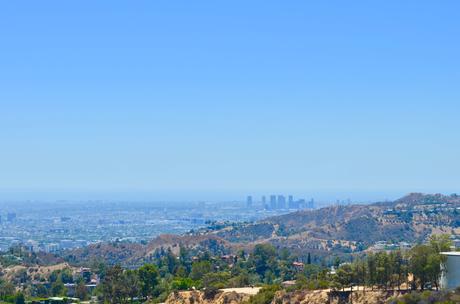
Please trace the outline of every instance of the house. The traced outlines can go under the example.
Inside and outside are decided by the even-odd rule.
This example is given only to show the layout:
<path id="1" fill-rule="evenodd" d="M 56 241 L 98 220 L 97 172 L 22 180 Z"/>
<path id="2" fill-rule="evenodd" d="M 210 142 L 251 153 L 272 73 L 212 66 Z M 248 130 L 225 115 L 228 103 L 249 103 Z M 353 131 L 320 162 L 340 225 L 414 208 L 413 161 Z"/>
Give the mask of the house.
<path id="1" fill-rule="evenodd" d="M 235 255 L 222 255 L 221 258 L 222 261 L 224 261 L 229 264 L 233 264 L 237 262 L 237 256 Z"/>
<path id="2" fill-rule="evenodd" d="M 440 253 L 446 257 L 446 263 L 442 266 L 443 270 L 441 278 L 441 288 L 445 289 L 450 290 L 454 289 L 460 286 L 460 252 L 456 252 L 442 252 Z"/>
<path id="3" fill-rule="evenodd" d="M 300 262 L 293 262 L 292 265 L 297 271 L 302 271 L 304 268 L 304 263 Z"/>
<path id="4" fill-rule="evenodd" d="M 281 284 L 284 288 L 291 287 L 296 285 L 296 281 L 294 280 L 290 280 L 286 281 L 283 281 Z"/>

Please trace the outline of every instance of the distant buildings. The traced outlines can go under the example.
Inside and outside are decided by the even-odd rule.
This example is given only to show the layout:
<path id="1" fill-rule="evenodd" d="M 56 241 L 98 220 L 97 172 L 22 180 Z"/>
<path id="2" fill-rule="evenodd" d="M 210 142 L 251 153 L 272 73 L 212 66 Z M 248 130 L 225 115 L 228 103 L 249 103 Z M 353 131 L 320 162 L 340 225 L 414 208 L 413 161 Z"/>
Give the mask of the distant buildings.
<path id="1" fill-rule="evenodd" d="M 303 271 L 304 269 L 304 263 L 300 262 L 293 262 L 292 265 L 296 270 L 297 271 Z"/>
<path id="2" fill-rule="evenodd" d="M 374 243 L 375 244 L 368 249 L 373 252 L 378 252 L 387 251 L 398 250 L 405 251 L 409 250 L 412 246 L 410 243 L 404 242 L 400 242 L 397 244 L 386 241 L 378 241 Z"/>
<path id="3" fill-rule="evenodd" d="M 288 281 L 284 281 L 280 284 L 285 288 L 292 287 L 296 286 L 296 280 L 286 280 Z"/>
<path id="4" fill-rule="evenodd" d="M 247 196 L 246 205 L 248 208 L 251 208 L 253 203 L 252 196 Z"/>
<path id="5" fill-rule="evenodd" d="M 54 243 L 48 243 L 50 244 L 45 244 L 44 247 L 44 251 L 50 253 L 54 253 L 58 251 L 60 250 L 58 249 L 60 249 L 58 244 Z"/>
<path id="6" fill-rule="evenodd" d="M 455 238 L 455 239 L 452 240 L 453 245 L 455 249 L 460 248 L 460 239 Z"/>
<path id="7" fill-rule="evenodd" d="M 267 202 L 267 197 L 264 195 L 262 196 L 260 201 L 254 201 L 252 196 L 248 195 L 246 199 L 246 206 L 249 208 L 254 207 L 255 204 L 257 204 L 261 207 L 266 210 L 287 210 L 310 209 L 314 209 L 315 207 L 314 200 L 312 199 L 307 202 L 305 199 L 297 199 L 292 195 L 288 195 L 286 201 L 286 196 L 279 194 L 277 195 L 273 194 L 269 196 L 269 200 Z"/>
<path id="8" fill-rule="evenodd" d="M 25 249 L 29 251 L 30 252 L 39 252 L 40 250 L 38 242 L 37 242 L 33 240 L 28 240 L 24 245 Z"/>
<path id="9" fill-rule="evenodd" d="M 7 221 L 9 222 L 13 222 L 16 218 L 16 213 L 8 213 L 7 216 Z"/>
<path id="10" fill-rule="evenodd" d="M 277 209 L 277 202 L 276 195 L 270 195 L 270 209 L 273 210 Z"/>
<path id="11" fill-rule="evenodd" d="M 65 204 L 57 202 L 45 202 L 33 208 L 28 208 L 26 203 L 7 208 L 0 208 L 2 222 L 0 226 L 0 251 L 6 251 L 10 248 L 20 246 L 26 250 L 52 253 L 76 248 L 80 248 L 92 243 L 103 241 L 136 242 L 146 241 L 162 233 L 181 234 L 203 228 L 214 222 L 252 222 L 266 217 L 268 212 L 259 212 L 263 210 L 270 210 L 268 205 L 269 196 L 265 196 L 265 203 L 261 204 L 260 199 L 250 195 L 249 199 L 245 197 L 249 206 L 236 201 L 224 202 L 203 202 L 171 203 L 117 202 L 114 209 L 114 204 L 105 202 L 70 202 Z M 26 244 L 29 240 L 37 242 L 30 242 Z"/>
<path id="12" fill-rule="evenodd" d="M 282 195 L 278 195 L 277 198 L 277 209 L 286 209 L 286 201 L 284 196 Z"/>

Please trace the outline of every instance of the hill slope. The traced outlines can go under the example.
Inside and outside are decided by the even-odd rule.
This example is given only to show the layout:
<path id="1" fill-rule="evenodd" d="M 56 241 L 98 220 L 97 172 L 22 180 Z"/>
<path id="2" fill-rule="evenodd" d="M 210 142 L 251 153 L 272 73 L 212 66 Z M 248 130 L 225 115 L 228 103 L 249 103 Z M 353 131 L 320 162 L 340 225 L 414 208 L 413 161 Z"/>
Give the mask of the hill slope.
<path id="1" fill-rule="evenodd" d="M 430 195 L 417 193 L 413 193 L 392 202 L 382 202 L 366 205 L 331 206 L 315 210 L 304 210 L 279 216 L 268 218 L 257 223 L 236 226 L 229 228 L 212 231 L 208 230 L 207 234 L 214 234 L 233 244 L 252 244 L 262 242 L 269 242 L 278 246 L 300 251 L 310 250 L 308 251 L 328 252 L 332 251 L 345 253 L 355 251 L 359 251 L 378 241 L 407 242 L 416 242 L 424 239 L 431 234 L 448 233 L 460 233 L 460 197 L 456 195 L 449 196 L 438 194 Z"/>
<path id="2" fill-rule="evenodd" d="M 155 238 L 146 245 L 117 243 L 105 244 L 98 244 L 69 252 L 67 257 L 74 262 L 87 262 L 101 257 L 110 263 L 120 263 L 126 265 L 137 265 L 149 260 L 159 251 L 170 250 L 177 255 L 181 246 L 201 251 L 206 250 L 222 254 L 242 249 L 251 249 L 255 244 L 269 242 L 279 247 L 303 254 L 307 252 L 323 255 L 331 253 L 344 253 L 359 252 L 376 242 L 383 240 L 397 242 L 401 241 L 412 242 L 420 241 L 432 234 L 445 233 L 460 233 L 460 197 L 456 195 L 427 194 L 413 193 L 392 202 L 382 202 L 366 205 L 331 206 L 315 210 L 304 210 L 270 218 L 254 223 L 221 225 L 207 228 L 180 236 L 176 235 L 163 235 Z"/>

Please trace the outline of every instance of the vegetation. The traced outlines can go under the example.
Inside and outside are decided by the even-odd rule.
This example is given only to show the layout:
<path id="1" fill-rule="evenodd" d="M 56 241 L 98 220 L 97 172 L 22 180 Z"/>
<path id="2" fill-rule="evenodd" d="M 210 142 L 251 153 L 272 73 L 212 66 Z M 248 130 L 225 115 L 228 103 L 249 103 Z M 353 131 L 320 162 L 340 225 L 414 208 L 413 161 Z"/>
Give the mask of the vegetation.
<path id="1" fill-rule="evenodd" d="M 441 264 L 445 262 L 444 257 L 438 253 L 442 251 L 448 251 L 450 247 L 450 239 L 446 236 L 433 236 L 428 244 L 418 245 L 414 247 L 405 255 L 399 251 L 395 251 L 388 253 L 384 252 L 380 252 L 376 254 L 369 254 L 366 258 L 358 260 L 349 264 L 345 264 L 340 267 L 332 278 L 334 283 L 333 287 L 338 289 L 348 287 L 359 286 L 384 289 L 400 289 L 402 284 L 405 283 L 407 289 L 410 285 L 413 290 L 419 288 L 422 290 L 433 287 L 439 289 L 439 282 L 441 275 Z M 408 282 L 409 273 L 413 274 L 413 280 Z"/>
<path id="2" fill-rule="evenodd" d="M 212 297 L 220 287 L 241 287 L 251 285 L 263 285 L 261 292 L 250 299 L 248 303 L 269 303 L 283 281 L 295 280 L 296 284 L 290 289 L 321 289 L 330 288 L 338 290 L 348 288 L 352 290 L 358 288 L 393 290 L 403 287 L 415 289 L 438 288 L 443 260 L 439 252 L 448 250 L 451 241 L 445 236 L 432 237 L 429 243 L 416 246 L 406 253 L 400 251 L 380 252 L 357 259 L 350 263 L 340 263 L 340 259 L 336 261 L 337 268 L 335 273 L 325 267 L 314 264 L 305 264 L 301 269 L 293 262 L 297 259 L 284 249 L 279 250 L 268 244 L 258 244 L 250 256 L 242 252 L 235 256 L 217 257 L 205 252 L 198 256 L 191 256 L 187 249 L 182 248 L 179 258 L 168 251 L 154 264 L 147 264 L 136 270 L 124 270 L 119 266 L 109 268 L 102 284 L 101 295 L 107 302 L 126 303 L 137 297 L 148 299 L 164 300 L 170 292 L 197 288 L 205 290 L 205 296 Z M 408 283 L 409 273 L 413 274 L 413 280 Z"/>
<path id="3" fill-rule="evenodd" d="M 251 296 L 249 300 L 243 304 L 267 304 L 271 303 L 274 297 L 276 292 L 280 289 L 280 286 L 276 285 L 269 285 L 262 288 L 257 295 Z"/>
<path id="4" fill-rule="evenodd" d="M 453 292 L 435 292 L 431 291 L 417 292 L 408 293 L 401 297 L 393 298 L 388 301 L 389 304 L 456 304 L 460 303 L 460 288 Z"/>
<path id="5" fill-rule="evenodd" d="M 292 282 L 287 289 L 294 290 L 314 290 L 319 289 L 350 290 L 363 289 L 398 290 L 402 288 L 422 291 L 397 299 L 393 299 L 391 303 L 436 303 L 429 299 L 444 299 L 445 304 L 456 298 L 441 292 L 423 292 L 427 289 L 438 289 L 441 272 L 441 265 L 445 262 L 440 252 L 449 250 L 451 240 L 446 236 L 434 236 L 425 244 L 417 245 L 406 252 L 396 251 L 372 253 L 362 256 L 355 256 L 352 261 L 343 263 L 338 256 L 330 260 L 335 269 L 331 270 L 327 265 L 311 261 L 318 261 L 316 257 L 306 252 L 305 264 L 299 262 L 300 258 L 286 249 L 275 247 L 268 243 L 257 244 L 251 253 L 240 251 L 233 255 L 219 254 L 219 244 L 214 244 L 215 252 L 180 247 L 177 255 L 170 249 L 159 249 L 153 254 L 151 262 L 135 269 L 127 269 L 119 265 L 108 266 L 100 262 L 95 262 L 92 268 L 102 281 L 93 294 L 106 303 L 134 303 L 138 301 L 162 302 L 173 292 L 184 290 L 202 289 L 206 298 L 213 298 L 223 287 L 242 287 L 258 285 L 263 287 L 259 293 L 248 300 L 246 304 L 257 304 L 270 303 L 276 293 L 286 281 Z M 65 268 L 53 271 L 45 278 L 26 270 L 19 271 L 8 281 L 0 279 L 0 300 L 9 303 L 25 303 L 25 296 L 32 297 L 66 296 L 68 291 L 65 287 L 65 283 L 73 283 L 75 296 L 86 301 L 90 295 L 85 285 L 90 278 L 86 273 L 76 277 L 71 270 Z M 40 283 L 30 284 L 32 279 Z"/>

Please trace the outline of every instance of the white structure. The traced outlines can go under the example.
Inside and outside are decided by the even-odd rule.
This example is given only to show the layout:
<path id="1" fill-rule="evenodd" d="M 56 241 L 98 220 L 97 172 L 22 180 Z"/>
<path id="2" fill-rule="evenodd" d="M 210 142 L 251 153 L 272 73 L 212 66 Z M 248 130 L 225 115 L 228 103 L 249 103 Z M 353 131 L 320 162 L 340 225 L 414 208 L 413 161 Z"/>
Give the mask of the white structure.
<path id="1" fill-rule="evenodd" d="M 460 252 L 441 252 L 441 254 L 447 257 L 446 265 L 444 270 L 443 268 L 443 273 L 441 279 L 441 288 L 450 290 L 460 286 Z"/>

